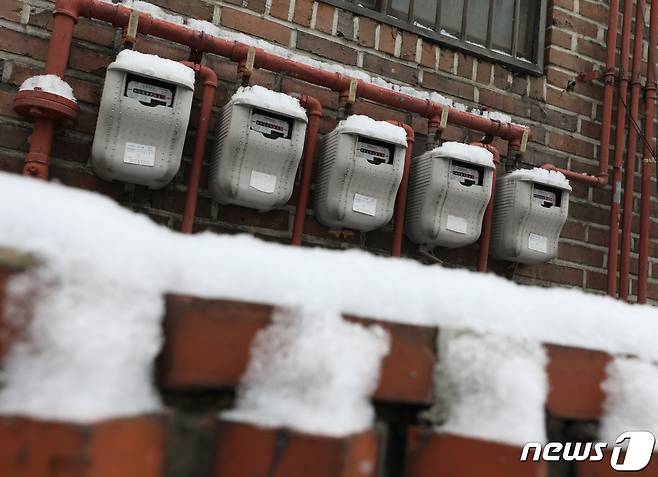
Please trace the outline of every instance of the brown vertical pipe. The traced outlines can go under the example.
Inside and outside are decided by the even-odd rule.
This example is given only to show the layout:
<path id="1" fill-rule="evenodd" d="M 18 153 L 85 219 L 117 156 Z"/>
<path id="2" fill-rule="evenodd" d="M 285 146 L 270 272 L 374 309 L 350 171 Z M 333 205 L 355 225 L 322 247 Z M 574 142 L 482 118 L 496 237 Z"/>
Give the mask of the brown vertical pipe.
<path id="1" fill-rule="evenodd" d="M 315 150 L 320 120 L 322 116 L 322 105 L 316 98 L 306 95 L 292 95 L 298 98 L 302 107 L 306 108 L 309 117 L 304 148 L 300 185 L 295 213 L 292 238 L 292 245 L 301 245 L 303 232 L 310 193 L 310 188 L 312 176 Z"/>
<path id="2" fill-rule="evenodd" d="M 644 14 L 645 0 L 637 0 L 636 8 L 635 29 L 631 83 L 630 115 L 631 121 L 628 133 L 628 146 L 626 156 L 622 224 L 622 239 L 620 273 L 620 298 L 628 301 L 630 284 L 630 257 L 632 245 L 632 227 L 633 213 L 634 183 L 636 168 L 636 160 L 638 133 L 635 125 L 638 121 L 641 86 L 640 74 L 641 74 L 643 40 L 644 32 Z"/>
<path id="3" fill-rule="evenodd" d="M 396 199 L 394 221 L 393 237 L 391 251 L 391 256 L 396 257 L 401 256 L 406 210 L 406 206 L 409 183 L 410 170 L 413 152 L 413 147 L 415 140 L 415 136 L 413 128 L 407 124 L 391 121 L 394 124 L 405 129 L 407 136 L 407 147 L 403 171 L 403 175 Z"/>
<path id="4" fill-rule="evenodd" d="M 181 227 L 181 232 L 186 233 L 192 233 L 196 209 L 201 172 L 207 139 L 209 125 L 211 119 L 218 79 L 214 71 L 209 67 L 189 62 L 181 62 L 194 70 L 197 77 L 203 78 L 203 90 L 194 150 L 192 162 L 190 168 Z"/>
<path id="5" fill-rule="evenodd" d="M 484 144 L 479 142 L 475 142 L 470 144 L 472 145 L 484 148 L 493 154 L 494 166 L 492 178 L 492 189 L 491 196 L 484 215 L 481 234 L 479 240 L 479 254 L 477 271 L 485 273 L 488 271 L 488 260 L 492 227 L 497 175 L 497 167 L 500 163 L 500 154 L 497 148 L 489 144 Z"/>
<path id="6" fill-rule="evenodd" d="M 642 164 L 641 202 L 640 213 L 639 267 L 638 276 L 638 303 L 646 303 L 647 299 L 649 254 L 650 224 L 650 213 L 651 179 L 654 173 L 655 163 L 654 153 L 656 148 L 654 133 L 654 124 L 656 108 L 656 47 L 658 43 L 658 6 L 654 0 L 651 6 L 649 41 L 647 65 L 647 80 L 645 88 L 645 116 L 644 129 L 645 143 Z"/>

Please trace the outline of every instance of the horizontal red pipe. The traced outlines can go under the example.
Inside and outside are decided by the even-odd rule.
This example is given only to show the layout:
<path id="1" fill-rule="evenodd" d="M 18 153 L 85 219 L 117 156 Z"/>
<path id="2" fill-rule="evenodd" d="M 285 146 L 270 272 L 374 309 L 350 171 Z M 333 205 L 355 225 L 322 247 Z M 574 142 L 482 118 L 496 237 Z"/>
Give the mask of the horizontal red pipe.
<path id="1" fill-rule="evenodd" d="M 310 188 L 312 176 L 315 150 L 320 121 L 322 114 L 322 105 L 316 98 L 306 95 L 299 95 L 295 94 L 294 96 L 298 98 L 301 106 L 305 108 L 309 117 L 304 148 L 301 177 L 296 208 L 293 228 L 292 245 L 301 245 L 306 214 L 310 193 Z"/>
<path id="2" fill-rule="evenodd" d="M 602 187 L 607 181 L 607 176 L 606 174 L 605 179 L 601 176 L 595 176 L 583 173 L 580 173 L 566 169 L 560 168 L 552 164 L 548 163 L 541 166 L 544 169 L 560 172 L 569 180 L 571 181 L 583 183 L 593 187 Z M 602 180 L 606 181 L 602 184 Z"/>
<path id="3" fill-rule="evenodd" d="M 209 128 L 218 80 L 216 73 L 209 67 L 185 61 L 181 62 L 195 71 L 195 75 L 203 80 L 203 90 L 192 162 L 190 168 L 181 227 L 181 232 L 186 233 L 192 232 L 196 210 L 201 172 Z"/>
<path id="4" fill-rule="evenodd" d="M 194 50 L 213 53 L 238 62 L 246 58 L 250 46 L 239 42 L 220 38 L 177 24 L 154 18 L 145 13 L 140 13 L 139 18 L 138 32 L 186 45 Z M 280 73 L 336 91 L 344 91 L 350 88 L 351 78 L 341 74 L 314 67 L 269 53 L 257 47 L 255 55 L 254 67 Z M 425 99 L 421 99 L 359 80 L 356 94 L 366 99 L 428 117 L 439 116 L 446 106 Z M 122 5 L 115 5 L 98 0 L 58 0 L 56 4 L 56 12 L 75 12 L 80 16 L 107 21 L 118 27 L 126 27 L 132 10 Z M 450 109 L 448 119 L 450 123 L 509 140 L 515 139 L 520 141 L 524 134 L 529 134 L 529 129 L 516 124 L 499 122 L 470 113 Z"/>

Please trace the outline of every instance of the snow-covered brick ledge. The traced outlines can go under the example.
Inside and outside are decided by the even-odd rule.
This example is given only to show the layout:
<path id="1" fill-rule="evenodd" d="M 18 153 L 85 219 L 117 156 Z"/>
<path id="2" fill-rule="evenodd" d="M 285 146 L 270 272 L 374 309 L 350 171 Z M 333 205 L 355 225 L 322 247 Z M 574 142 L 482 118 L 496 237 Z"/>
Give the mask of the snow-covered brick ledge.
<path id="1" fill-rule="evenodd" d="M 7 412 L 85 421 L 159 410 L 159 398 L 151 385 L 151 367 L 161 344 L 160 331 L 164 294 L 171 293 L 266 303 L 320 315 L 328 311 L 429 326 L 465 329 L 522 343 L 546 342 L 606 351 L 612 354 L 633 354 L 645 361 L 657 361 L 658 351 L 654 345 L 658 330 L 654 307 L 630 305 L 604 297 L 590 295 L 574 290 L 525 287 L 494 276 L 422 265 L 410 260 L 377 257 L 361 251 L 344 252 L 301 248 L 266 243 L 247 236 L 219 236 L 207 233 L 190 236 L 177 234 L 96 194 L 7 174 L 0 174 L 0 246 L 35 253 L 46 264 L 32 273 L 20 276 L 9 283 L 12 295 L 35 297 L 35 314 L 30 330 L 32 342 L 15 347 L 6 364 L 7 384 L 0 395 L 0 407 Z M 347 388 L 349 394 L 363 398 L 365 388 Z"/>

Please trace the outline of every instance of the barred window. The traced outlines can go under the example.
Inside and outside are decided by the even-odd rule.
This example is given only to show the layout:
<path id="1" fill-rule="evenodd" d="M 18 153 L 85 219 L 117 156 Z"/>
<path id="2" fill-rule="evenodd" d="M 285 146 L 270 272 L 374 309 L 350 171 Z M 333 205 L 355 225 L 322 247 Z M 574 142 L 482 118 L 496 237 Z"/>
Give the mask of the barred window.
<path id="1" fill-rule="evenodd" d="M 541 75 L 543 59 L 543 52 L 546 17 L 546 0 L 323 0 L 329 3 L 418 34 L 442 44 L 497 62 L 506 64 L 514 68 Z"/>

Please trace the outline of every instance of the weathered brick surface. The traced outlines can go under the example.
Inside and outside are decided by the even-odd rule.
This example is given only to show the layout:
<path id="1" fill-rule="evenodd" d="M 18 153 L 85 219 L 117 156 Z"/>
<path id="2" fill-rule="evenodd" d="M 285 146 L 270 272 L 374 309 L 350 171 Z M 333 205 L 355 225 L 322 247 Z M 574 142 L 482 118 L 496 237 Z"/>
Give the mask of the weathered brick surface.
<path id="1" fill-rule="evenodd" d="M 514 121 L 531 127 L 534 136 L 524 161 L 534 166 L 549 162 L 586 173 L 596 171 L 600 130 L 602 84 L 600 80 L 566 88 L 580 72 L 603 69 L 608 3 L 591 0 L 555 0 L 548 3 L 545 68 L 541 76 L 530 75 L 460 52 L 422 37 L 419 45 L 417 34 L 312 0 L 279 1 L 159 0 L 153 2 L 174 13 L 220 22 L 223 26 L 286 46 L 294 44 L 298 52 L 329 61 L 355 66 L 399 84 L 437 91 L 470 107 L 485 107 L 511 114 Z M 58 131 L 53 152 L 57 164 L 52 175 L 69 184 L 97 190 L 174 227 L 180 221 L 181 203 L 187 172 L 183 169 L 170 186 L 157 193 L 137 188 L 136 194 L 124 194 L 123 185 L 95 179 L 87 163 L 105 67 L 111 62 L 119 46 L 117 32 L 105 23 L 81 19 L 76 28 L 67 77 L 83 107 L 78 125 Z M 19 171 L 18 157 L 26 151 L 30 125 L 15 116 L 11 107 L 12 96 L 23 79 L 42 71 L 52 19 L 46 3 L 32 4 L 28 9 L 20 0 L 6 0 L 0 6 L 0 18 L 5 22 L 0 37 L 0 147 L 12 153 L 0 162 L 2 169 Z M 580 228 L 578 234 L 564 232 L 561 256 L 553 264 L 517 268 L 511 278 L 524 283 L 568 285 L 596 292 L 605 290 L 606 241 L 610 187 L 592 191 L 576 185 L 569 223 Z M 295 203 L 265 214 L 234 208 L 211 206 L 207 195 L 205 166 L 200 208 L 195 230 L 247 231 L 281 241 L 289 239 Z M 304 238 L 306 243 L 331 247 L 367 247 L 383 254 L 390 239 L 390 228 L 368 234 L 353 233 L 344 238 L 309 219 Z M 326 104 L 320 132 L 326 133 L 336 122 L 337 94 L 267 72 L 255 71 L 251 82 L 278 89 L 314 93 Z M 234 89 L 236 65 L 208 54 L 207 61 L 221 75 L 216 108 L 222 107 Z M 416 127 L 418 151 L 424 149 L 426 119 L 381 107 L 359 105 L 360 112 L 376 114 L 378 119 L 406 119 Z M 149 37 L 138 40 L 137 49 L 176 59 L 187 59 L 188 49 Z M 447 263 L 473 265 L 476 261 L 463 258 L 468 251 L 437 251 Z M 658 262 L 653 254 L 650 269 L 650 299 L 658 299 Z M 477 134 L 452 128 L 445 135 L 453 140 L 477 140 Z M 189 163 L 194 138 L 196 103 L 186 145 L 184 165 Z M 657 247 L 658 224 L 653 221 L 651 251 Z M 405 255 L 420 257 L 416 246 L 405 244 Z"/>

